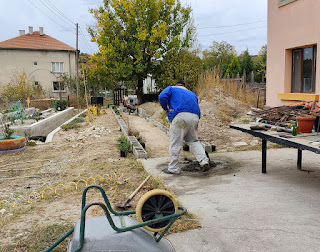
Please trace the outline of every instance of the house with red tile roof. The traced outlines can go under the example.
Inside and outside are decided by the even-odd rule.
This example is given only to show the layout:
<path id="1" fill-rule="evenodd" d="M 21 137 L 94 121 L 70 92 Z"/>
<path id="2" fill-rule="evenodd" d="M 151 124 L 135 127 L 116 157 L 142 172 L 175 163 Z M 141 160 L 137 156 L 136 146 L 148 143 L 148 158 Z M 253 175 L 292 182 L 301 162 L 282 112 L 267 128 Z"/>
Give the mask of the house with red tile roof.
<path id="1" fill-rule="evenodd" d="M 35 85 L 41 85 L 44 90 L 45 90 L 47 97 L 59 97 L 62 93 L 64 97 L 68 95 L 67 88 L 62 86 L 59 82 L 59 79 L 62 74 L 72 77 L 76 77 L 76 49 L 43 33 L 43 27 L 39 27 L 39 31 L 33 31 L 33 27 L 29 26 L 29 32 L 26 34 L 24 30 L 19 30 L 19 36 L 2 42 L 0 42 L 0 86 L 7 85 L 10 81 L 12 75 L 16 72 L 25 72 Z"/>

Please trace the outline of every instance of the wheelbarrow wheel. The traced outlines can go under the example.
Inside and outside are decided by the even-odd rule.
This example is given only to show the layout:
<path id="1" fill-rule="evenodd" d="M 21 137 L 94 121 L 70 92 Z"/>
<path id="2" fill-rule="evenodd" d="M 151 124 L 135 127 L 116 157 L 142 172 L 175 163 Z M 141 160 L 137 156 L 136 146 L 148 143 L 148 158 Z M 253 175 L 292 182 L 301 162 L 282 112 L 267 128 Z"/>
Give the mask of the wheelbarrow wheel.
<path id="1" fill-rule="evenodd" d="M 175 214 L 178 210 L 178 205 L 176 201 L 172 195 L 168 192 L 164 190 L 156 189 L 143 195 L 137 203 L 136 212 L 139 222 L 143 222 L 152 220 L 164 217 L 170 215 Z M 170 220 L 160 222 L 156 223 L 145 226 L 143 227 L 146 229 L 153 232 L 160 232 L 164 230 L 170 222 Z"/>

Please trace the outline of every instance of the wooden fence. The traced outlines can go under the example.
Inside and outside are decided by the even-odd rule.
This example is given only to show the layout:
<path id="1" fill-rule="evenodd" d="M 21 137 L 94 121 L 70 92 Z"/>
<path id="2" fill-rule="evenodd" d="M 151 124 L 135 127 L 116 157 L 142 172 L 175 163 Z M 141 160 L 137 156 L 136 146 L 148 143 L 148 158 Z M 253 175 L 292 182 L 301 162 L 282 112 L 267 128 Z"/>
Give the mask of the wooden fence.
<path id="1" fill-rule="evenodd" d="M 128 96 L 128 90 L 125 88 L 115 88 L 117 89 L 113 89 L 113 104 L 119 106 L 123 101 L 124 96 Z"/>
<path id="2" fill-rule="evenodd" d="M 262 76 L 262 82 L 260 83 L 255 82 L 253 73 L 251 73 L 251 78 L 249 82 L 247 80 L 246 76 L 246 72 L 244 69 L 243 76 L 240 78 L 239 72 L 236 77 L 237 78 L 230 78 L 229 74 L 228 73 L 227 78 L 223 79 L 222 79 L 225 83 L 226 87 L 230 87 L 230 85 L 236 85 L 236 89 L 239 90 L 241 89 L 244 90 L 244 93 L 252 92 L 257 93 L 257 98 L 256 107 L 258 107 L 261 98 L 263 101 L 264 106 L 266 103 L 266 85 L 264 76 Z"/>

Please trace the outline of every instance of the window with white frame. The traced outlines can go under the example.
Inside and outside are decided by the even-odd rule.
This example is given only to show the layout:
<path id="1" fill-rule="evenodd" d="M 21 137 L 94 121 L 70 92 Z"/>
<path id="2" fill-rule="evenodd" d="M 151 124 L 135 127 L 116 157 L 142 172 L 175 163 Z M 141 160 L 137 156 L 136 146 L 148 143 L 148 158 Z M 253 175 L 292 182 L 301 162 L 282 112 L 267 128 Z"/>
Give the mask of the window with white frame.
<path id="1" fill-rule="evenodd" d="M 53 84 L 53 90 L 56 91 L 64 91 L 65 89 L 63 83 L 56 81 L 54 81 Z"/>
<path id="2" fill-rule="evenodd" d="M 52 62 L 52 72 L 59 73 L 63 73 L 64 71 L 64 63 L 62 62 Z"/>

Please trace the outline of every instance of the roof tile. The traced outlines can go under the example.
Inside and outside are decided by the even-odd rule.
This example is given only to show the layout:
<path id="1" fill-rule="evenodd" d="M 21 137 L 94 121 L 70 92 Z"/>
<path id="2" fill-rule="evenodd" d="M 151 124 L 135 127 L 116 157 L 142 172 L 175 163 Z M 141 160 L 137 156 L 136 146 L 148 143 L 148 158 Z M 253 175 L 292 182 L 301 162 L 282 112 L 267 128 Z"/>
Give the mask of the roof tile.
<path id="1" fill-rule="evenodd" d="M 34 34 L 27 34 L 16 37 L 2 42 L 0 42 L 0 49 L 10 48 L 23 49 L 44 50 L 62 50 L 71 51 L 69 50 L 75 51 L 76 49 L 66 44 L 47 35 L 42 35 L 37 31 L 36 31 L 32 33 Z"/>

